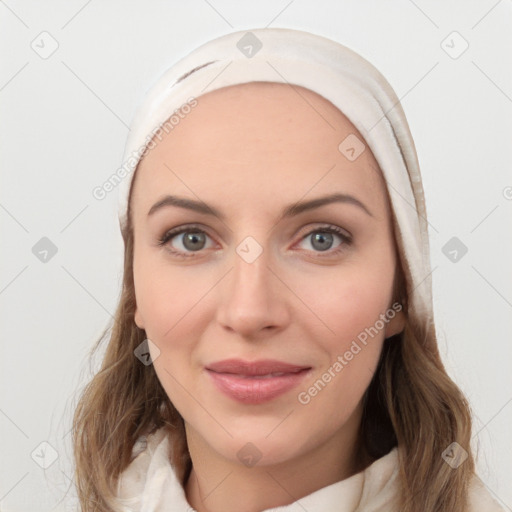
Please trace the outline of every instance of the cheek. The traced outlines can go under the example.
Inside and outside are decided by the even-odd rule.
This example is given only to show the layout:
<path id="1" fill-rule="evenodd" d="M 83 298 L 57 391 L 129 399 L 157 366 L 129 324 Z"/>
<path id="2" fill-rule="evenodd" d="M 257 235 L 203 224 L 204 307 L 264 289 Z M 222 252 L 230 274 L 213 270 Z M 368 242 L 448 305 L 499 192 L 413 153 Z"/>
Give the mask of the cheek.
<path id="1" fill-rule="evenodd" d="M 141 254 L 139 259 L 137 254 L 134 254 L 134 281 L 137 309 L 144 322 L 146 332 L 149 338 L 153 338 L 162 342 L 167 339 L 173 339 L 178 344 L 181 337 L 177 335 L 185 324 L 190 328 L 190 323 L 195 311 L 195 306 L 204 301 L 203 297 L 210 287 L 208 280 L 197 279 L 197 273 L 193 275 L 193 267 L 173 269 L 172 266 L 162 264 L 163 259 Z"/>
<path id="2" fill-rule="evenodd" d="M 343 348 L 343 344 L 357 337 L 361 332 L 375 324 L 381 314 L 385 313 L 391 304 L 394 272 L 379 265 L 372 267 L 368 265 L 359 264 L 335 269 L 329 274 L 325 273 L 320 279 L 302 280 L 302 296 L 307 297 L 311 308 L 329 329 L 331 336 L 327 337 L 338 350 Z"/>
<path id="3" fill-rule="evenodd" d="M 317 333 L 314 337 L 324 357 L 321 365 L 313 377 L 302 389 L 297 399 L 311 417 L 321 417 L 333 429 L 347 421 L 361 400 L 376 370 L 384 339 L 385 324 L 380 316 L 387 313 L 391 319 L 388 309 L 392 300 L 395 259 L 392 251 L 382 251 L 383 244 L 380 251 L 374 251 L 346 266 L 336 268 L 327 279 L 323 279 L 314 286 L 312 279 L 304 293 L 313 298 L 315 310 L 332 332 L 326 337 L 324 327 L 322 337 Z"/>
<path id="4" fill-rule="evenodd" d="M 167 395 L 180 412 L 190 410 L 190 398 L 181 386 L 190 387 L 188 373 L 190 362 L 190 355 L 195 349 L 194 339 L 199 339 L 196 333 L 203 329 L 205 320 L 204 299 L 201 300 L 209 288 L 205 283 L 198 285 L 191 276 L 189 269 L 174 269 L 169 265 L 162 264 L 162 258 L 158 259 L 141 251 L 140 257 L 134 253 L 134 280 L 137 309 L 144 322 L 146 335 L 158 348 L 159 352 L 153 363 L 155 371 Z"/>
<path id="5" fill-rule="evenodd" d="M 348 278 L 336 288 L 336 294 L 318 301 L 316 305 L 321 306 L 322 319 L 334 333 L 326 336 L 324 327 L 319 328 L 314 338 L 318 354 L 323 354 L 318 367 L 311 379 L 299 389 L 296 399 L 303 413 L 312 418 L 321 418 L 320 422 L 330 432 L 334 432 L 349 420 L 360 403 L 377 367 L 384 339 L 384 331 L 380 315 L 386 312 L 391 286 L 381 290 L 369 285 L 375 283 L 366 281 L 367 277 L 354 281 Z M 319 335 L 323 328 L 323 336 Z"/>

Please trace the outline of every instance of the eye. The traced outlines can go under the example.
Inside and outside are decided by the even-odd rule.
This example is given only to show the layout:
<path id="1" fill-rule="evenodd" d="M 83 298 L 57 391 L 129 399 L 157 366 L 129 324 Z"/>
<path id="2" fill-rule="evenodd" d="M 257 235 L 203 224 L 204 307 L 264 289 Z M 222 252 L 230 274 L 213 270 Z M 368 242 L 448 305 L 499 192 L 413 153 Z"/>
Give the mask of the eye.
<path id="1" fill-rule="evenodd" d="M 352 242 L 351 237 L 340 228 L 336 226 L 326 226 L 311 231 L 302 238 L 302 243 L 309 241 L 312 249 L 306 248 L 308 250 L 313 250 L 313 252 L 328 252 L 329 255 L 337 254 L 347 248 Z M 335 238 L 337 238 L 341 241 L 331 250 Z"/>
<path id="2" fill-rule="evenodd" d="M 179 227 L 165 232 L 158 242 L 158 246 L 166 246 L 169 251 L 176 256 L 185 258 L 198 256 L 201 251 L 212 247 L 212 243 L 208 244 L 211 239 L 207 233 L 198 227 L 192 225 Z M 352 244 L 352 239 L 350 235 L 337 226 L 329 225 L 312 230 L 301 239 L 300 243 L 310 242 L 310 248 L 306 247 L 306 250 L 318 253 L 326 253 L 325 256 L 331 256 L 339 254 Z M 338 237 L 339 243 L 333 248 L 333 241 Z"/>
<path id="3" fill-rule="evenodd" d="M 211 239 L 205 231 L 199 228 L 192 226 L 184 226 L 169 231 L 165 233 L 158 243 L 159 245 L 168 247 L 169 251 L 178 256 L 185 257 L 195 257 L 194 253 L 212 247 L 207 245 L 207 240 Z"/>

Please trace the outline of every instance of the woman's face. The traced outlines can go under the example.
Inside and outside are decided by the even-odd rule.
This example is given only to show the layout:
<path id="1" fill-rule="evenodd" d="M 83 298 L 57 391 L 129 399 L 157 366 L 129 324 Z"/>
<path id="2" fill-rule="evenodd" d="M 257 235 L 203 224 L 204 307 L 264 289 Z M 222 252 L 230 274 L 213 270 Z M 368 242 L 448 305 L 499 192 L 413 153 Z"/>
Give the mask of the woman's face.
<path id="1" fill-rule="evenodd" d="M 137 307 L 135 321 L 159 351 L 153 350 L 155 372 L 170 399 L 185 420 L 187 435 L 207 445 L 224 458 L 247 465 L 250 458 L 261 465 L 278 463 L 302 456 L 333 439 L 354 442 L 361 418 L 363 395 L 374 374 L 384 339 L 403 330 L 403 314 L 392 308 L 396 259 L 390 211 L 384 182 L 374 157 L 356 128 L 328 101 L 306 89 L 282 84 L 252 83 L 220 89 L 199 97 L 197 105 L 145 156 L 138 168 L 131 198 L 135 241 L 133 265 Z M 181 207 L 166 197 L 180 197 Z M 338 201 L 321 200 L 339 193 Z M 180 234 L 168 233 L 183 228 Z"/>

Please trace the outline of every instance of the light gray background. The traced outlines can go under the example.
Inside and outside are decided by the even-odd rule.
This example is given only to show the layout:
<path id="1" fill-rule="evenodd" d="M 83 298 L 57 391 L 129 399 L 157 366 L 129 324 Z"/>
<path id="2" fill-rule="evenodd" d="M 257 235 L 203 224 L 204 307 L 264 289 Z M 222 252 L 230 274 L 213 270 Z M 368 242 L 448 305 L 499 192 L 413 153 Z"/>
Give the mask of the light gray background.
<path id="1" fill-rule="evenodd" d="M 69 511 L 72 501 L 62 500 L 71 477 L 70 417 L 79 391 L 99 363 L 88 369 L 86 353 L 111 317 L 119 296 L 123 247 L 116 216 L 117 192 L 98 202 L 91 192 L 120 166 L 124 143 L 134 110 L 145 91 L 168 66 L 201 43 L 228 32 L 266 26 L 305 29 L 340 41 L 370 60 L 392 84 L 406 112 L 416 144 L 423 175 L 429 217 L 435 305 L 441 350 L 448 370 L 470 400 L 475 415 L 474 447 L 479 449 L 478 469 L 483 481 L 507 510 L 512 510 L 512 491 L 508 483 L 512 472 L 511 427 L 512 423 L 511 348 L 512 272 L 512 176 L 511 169 L 512 103 L 511 38 L 512 4 L 510 0 L 428 2 L 424 0 L 362 1 L 290 1 L 236 2 L 232 0 L 156 1 L 73 0 L 48 2 L 0 0 L 1 67 L 0 72 L 2 186 L 0 190 L 0 216 L 2 235 L 0 290 L 1 331 L 0 446 L 0 511 Z M 48 237 L 59 251 L 45 263 L 39 260 L 31 250 L 42 237 Z M 453 263 L 441 250 L 454 235 L 468 247 L 468 253 Z M 45 472 L 35 461 L 50 461 L 54 450 L 58 458 Z M 51 49 L 52 37 L 59 46 L 47 59 L 40 54 Z M 455 31 L 469 43 L 468 49 L 456 58 L 464 44 Z"/>

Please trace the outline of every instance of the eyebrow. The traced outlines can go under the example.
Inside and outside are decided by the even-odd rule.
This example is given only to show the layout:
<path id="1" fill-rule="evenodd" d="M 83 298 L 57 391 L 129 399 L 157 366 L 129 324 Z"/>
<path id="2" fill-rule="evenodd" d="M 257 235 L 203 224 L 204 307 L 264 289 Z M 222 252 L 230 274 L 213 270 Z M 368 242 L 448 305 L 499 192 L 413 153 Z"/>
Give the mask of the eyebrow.
<path id="1" fill-rule="evenodd" d="M 356 206 L 363 210 L 366 214 L 373 217 L 372 213 L 369 210 L 360 200 L 351 195 L 338 193 L 334 193 L 329 195 L 306 201 L 302 201 L 289 205 L 283 209 L 279 220 L 295 216 L 304 212 L 326 205 L 334 203 L 343 203 Z M 152 215 L 157 211 L 163 208 L 172 206 L 190 210 L 201 214 L 215 216 L 221 220 L 225 220 L 225 215 L 216 208 L 208 205 L 204 202 L 182 197 L 170 195 L 166 195 L 152 206 L 148 213 L 148 217 Z"/>

